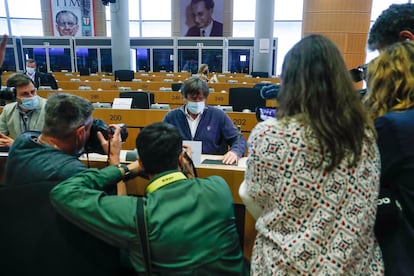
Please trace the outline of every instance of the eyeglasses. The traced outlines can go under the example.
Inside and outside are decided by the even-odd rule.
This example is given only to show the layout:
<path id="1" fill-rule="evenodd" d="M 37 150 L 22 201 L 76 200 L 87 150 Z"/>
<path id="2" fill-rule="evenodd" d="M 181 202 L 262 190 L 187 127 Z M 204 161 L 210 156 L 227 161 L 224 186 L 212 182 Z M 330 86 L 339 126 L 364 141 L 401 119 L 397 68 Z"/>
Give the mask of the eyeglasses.
<path id="1" fill-rule="evenodd" d="M 59 22 L 56 24 L 60 27 L 64 27 L 66 26 L 71 27 L 72 27 L 76 24 L 73 22 Z"/>

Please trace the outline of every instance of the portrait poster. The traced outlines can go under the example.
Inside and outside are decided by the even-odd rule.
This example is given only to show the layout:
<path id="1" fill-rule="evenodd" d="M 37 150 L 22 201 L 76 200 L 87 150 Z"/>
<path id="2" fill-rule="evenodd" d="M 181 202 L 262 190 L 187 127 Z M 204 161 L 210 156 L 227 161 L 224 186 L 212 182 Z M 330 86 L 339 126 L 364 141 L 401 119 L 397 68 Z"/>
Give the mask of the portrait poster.
<path id="1" fill-rule="evenodd" d="M 198 36 L 215 37 L 223 37 L 224 0 L 208 0 L 194 1 L 192 6 L 192 0 L 181 0 L 180 5 L 180 12 L 181 16 L 180 27 L 180 36 L 190 36 L 194 37 Z"/>
<path id="2" fill-rule="evenodd" d="M 94 4 L 94 0 L 50 0 L 51 22 L 53 35 L 58 37 L 63 36 L 88 37 L 95 36 Z"/>

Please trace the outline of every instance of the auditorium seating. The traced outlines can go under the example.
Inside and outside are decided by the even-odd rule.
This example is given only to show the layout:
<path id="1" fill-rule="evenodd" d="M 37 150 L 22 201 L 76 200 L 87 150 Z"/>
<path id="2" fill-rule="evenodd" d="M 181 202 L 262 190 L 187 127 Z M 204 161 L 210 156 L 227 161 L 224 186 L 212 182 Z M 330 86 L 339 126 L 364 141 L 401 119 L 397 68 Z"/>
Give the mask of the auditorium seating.
<path id="1" fill-rule="evenodd" d="M 116 81 L 132 81 L 134 78 L 134 71 L 130 70 L 115 70 L 114 73 L 114 77 Z"/>
<path id="2" fill-rule="evenodd" d="M 255 88 L 239 87 L 235 88 L 230 88 L 229 93 L 229 103 L 233 108 L 234 111 L 242 111 L 246 109 L 250 110 L 250 112 L 254 112 L 257 107 L 262 107 L 266 106 L 266 100 L 260 96 L 260 90 Z"/>

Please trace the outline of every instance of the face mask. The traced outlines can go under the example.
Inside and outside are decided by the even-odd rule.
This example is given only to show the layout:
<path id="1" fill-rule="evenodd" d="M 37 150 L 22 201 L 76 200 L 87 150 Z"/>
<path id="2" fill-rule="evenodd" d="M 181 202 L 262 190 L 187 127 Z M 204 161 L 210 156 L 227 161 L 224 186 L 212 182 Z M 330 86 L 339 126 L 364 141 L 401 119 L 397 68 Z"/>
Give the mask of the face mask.
<path id="1" fill-rule="evenodd" d="M 26 68 L 27 73 L 32 74 L 34 74 L 36 70 L 35 68 L 27 67 Z"/>
<path id="2" fill-rule="evenodd" d="M 33 110 L 37 108 L 39 104 L 40 100 L 41 99 L 37 96 L 33 96 L 35 97 L 27 98 L 22 98 L 20 99 L 21 101 L 20 107 L 27 110 Z"/>
<path id="3" fill-rule="evenodd" d="M 193 114 L 199 114 L 204 110 L 205 106 L 205 102 L 203 101 L 199 102 L 187 101 L 187 109 Z"/>

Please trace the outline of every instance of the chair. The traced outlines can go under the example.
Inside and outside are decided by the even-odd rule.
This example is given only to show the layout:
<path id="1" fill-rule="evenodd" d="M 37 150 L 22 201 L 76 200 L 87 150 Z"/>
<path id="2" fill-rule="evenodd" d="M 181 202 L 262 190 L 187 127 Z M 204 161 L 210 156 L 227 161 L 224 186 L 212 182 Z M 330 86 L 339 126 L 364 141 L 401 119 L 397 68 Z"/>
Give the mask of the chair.
<path id="1" fill-rule="evenodd" d="M 172 91 L 179 91 L 181 88 L 183 84 L 184 83 L 172 83 L 171 85 Z"/>
<path id="2" fill-rule="evenodd" d="M 56 183 L 45 183 L 25 184 L 13 186 L 5 186 L 0 188 L 0 216 L 3 222 L 0 228 L 0 241 L 2 253 L 0 264 L 2 275 L 108 275 L 119 275 L 120 267 L 120 250 L 109 245 L 77 227 L 58 214 L 50 202 L 49 193 Z"/>
<path id="3" fill-rule="evenodd" d="M 80 69 L 79 67 L 79 75 L 82 76 L 90 76 L 90 68 L 81 67 Z"/>
<path id="4" fill-rule="evenodd" d="M 239 112 L 245 110 L 243 109 L 248 109 L 253 112 L 255 111 L 256 107 L 262 107 L 266 105 L 266 100 L 261 97 L 260 93 L 260 89 L 244 87 L 238 87 L 234 88 L 229 88 L 229 105 L 233 106 L 233 111 L 237 111 Z"/>
<path id="5" fill-rule="evenodd" d="M 264 78 L 268 78 L 269 76 L 268 72 L 261 72 L 257 71 L 259 72 L 251 72 L 252 77 L 257 78 L 255 77 Z"/>
<path id="6" fill-rule="evenodd" d="M 132 81 L 134 78 L 134 71 L 130 70 L 115 70 L 114 73 L 114 77 L 116 81 Z"/>
<path id="7" fill-rule="evenodd" d="M 153 105 L 154 101 L 154 94 L 149 92 L 142 92 L 136 91 L 138 92 L 124 92 L 120 93 L 120 98 L 133 98 L 131 106 L 132 109 L 149 109 L 152 103 Z"/>

